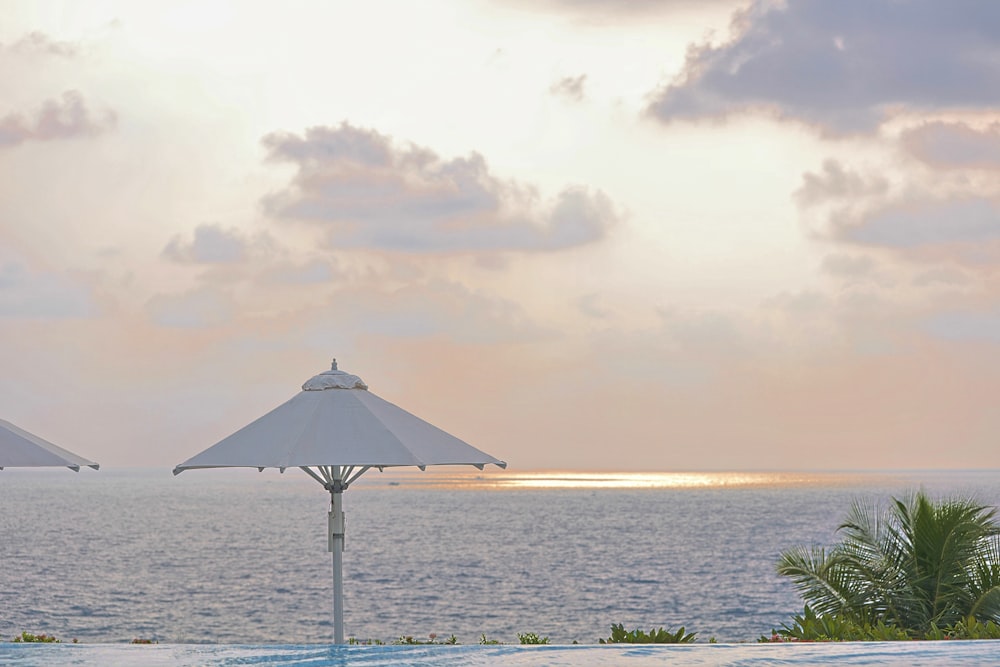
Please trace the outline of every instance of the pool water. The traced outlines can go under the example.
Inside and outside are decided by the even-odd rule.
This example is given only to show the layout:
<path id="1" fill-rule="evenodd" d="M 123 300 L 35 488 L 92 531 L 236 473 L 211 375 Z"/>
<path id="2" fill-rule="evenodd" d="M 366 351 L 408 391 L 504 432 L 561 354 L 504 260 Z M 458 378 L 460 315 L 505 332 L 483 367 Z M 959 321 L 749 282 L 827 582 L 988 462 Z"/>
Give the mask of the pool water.
<path id="1" fill-rule="evenodd" d="M 210 645 L 46 644 L 0 644 L 0 663 L 12 667 L 108 667 L 142 665 L 146 667 L 217 667 L 261 665 L 314 667 L 353 666 L 365 667 L 398 666 L 516 666 L 584 667 L 600 665 L 705 667 L 714 666 L 767 665 L 939 666 L 959 667 L 1000 663 L 1000 641 L 913 642 L 758 644 L 519 646 L 439 646 Z"/>

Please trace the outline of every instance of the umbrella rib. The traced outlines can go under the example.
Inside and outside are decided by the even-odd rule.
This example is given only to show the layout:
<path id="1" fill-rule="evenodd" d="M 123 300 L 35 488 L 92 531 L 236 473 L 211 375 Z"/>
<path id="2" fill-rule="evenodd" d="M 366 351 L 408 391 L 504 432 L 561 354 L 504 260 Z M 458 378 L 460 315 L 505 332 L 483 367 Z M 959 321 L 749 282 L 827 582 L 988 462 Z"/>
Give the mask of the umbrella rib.
<path id="1" fill-rule="evenodd" d="M 345 479 L 344 484 L 345 488 L 350 484 L 351 484 L 371 468 L 371 466 L 364 466 L 359 470 L 355 474 L 353 465 L 350 470 L 352 474 L 345 474 Z"/>
<path id="2" fill-rule="evenodd" d="M 300 466 L 300 469 L 324 486 L 328 486 L 334 479 L 332 472 L 325 466 L 316 466 L 320 473 L 306 466 Z M 350 466 L 345 468 L 342 475 L 344 489 L 350 485 L 366 472 L 373 466 L 363 466 L 359 469 L 355 466 Z"/>
<path id="3" fill-rule="evenodd" d="M 318 474 L 310 468 L 305 466 L 300 466 L 300 469 L 312 477 L 322 485 L 326 486 L 327 482 Z"/>

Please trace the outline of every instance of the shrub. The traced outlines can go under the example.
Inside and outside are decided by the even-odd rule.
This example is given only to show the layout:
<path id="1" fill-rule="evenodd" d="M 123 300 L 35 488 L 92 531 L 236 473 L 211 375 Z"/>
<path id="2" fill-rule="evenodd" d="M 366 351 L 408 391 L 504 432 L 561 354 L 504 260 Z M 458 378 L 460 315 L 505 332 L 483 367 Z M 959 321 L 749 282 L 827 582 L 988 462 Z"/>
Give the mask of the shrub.
<path id="1" fill-rule="evenodd" d="M 1000 625 L 991 620 L 983 623 L 974 617 L 969 617 L 941 630 L 933 626 L 923 638 L 928 639 L 950 639 L 967 640 L 1000 639 Z"/>
<path id="2" fill-rule="evenodd" d="M 428 640 L 420 640 L 416 639 L 412 636 L 401 636 L 391 643 L 395 645 L 429 645 L 436 644 L 457 645 L 458 641 L 456 636 L 452 635 L 448 638 L 439 642 L 436 633 L 430 633 Z"/>
<path id="3" fill-rule="evenodd" d="M 61 641 L 53 636 L 45 634 L 37 635 L 24 631 L 19 636 L 15 636 L 12 641 L 16 643 L 61 643 Z"/>
<path id="4" fill-rule="evenodd" d="M 760 637 L 759 642 L 803 641 L 894 641 L 911 639 L 910 635 L 903 629 L 885 623 L 880 620 L 874 624 L 860 623 L 850 616 L 833 614 L 817 615 L 807 604 L 802 614 L 794 616 L 792 625 L 783 624 L 782 629 L 773 631 L 770 637 Z"/>
<path id="5" fill-rule="evenodd" d="M 794 616 L 792 625 L 785 625 L 779 630 L 772 630 L 771 637 L 761 636 L 758 642 L 811 641 L 901 641 L 914 639 L 919 640 L 942 640 L 959 639 L 963 640 L 1000 639 L 1000 625 L 992 621 L 983 622 L 972 616 L 940 629 L 933 623 L 927 631 L 914 633 L 879 620 L 875 624 L 859 623 L 850 616 L 831 614 L 819 615 L 806 605 L 803 614 Z"/>
<path id="6" fill-rule="evenodd" d="M 661 627 L 657 630 L 651 629 L 648 634 L 639 629 L 628 631 L 624 629 L 623 624 L 613 625 L 611 627 L 611 636 L 608 640 L 600 639 L 600 644 L 624 643 L 637 644 L 662 644 L 691 643 L 695 641 L 696 633 L 686 633 L 683 626 L 676 632 L 671 632 Z"/>

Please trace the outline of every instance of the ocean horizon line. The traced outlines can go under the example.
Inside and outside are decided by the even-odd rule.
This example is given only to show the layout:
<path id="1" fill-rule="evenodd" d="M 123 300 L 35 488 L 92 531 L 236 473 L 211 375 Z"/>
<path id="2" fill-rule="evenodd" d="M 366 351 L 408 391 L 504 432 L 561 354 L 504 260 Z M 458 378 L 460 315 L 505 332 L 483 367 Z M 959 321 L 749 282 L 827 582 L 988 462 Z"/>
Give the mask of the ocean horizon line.
<path id="1" fill-rule="evenodd" d="M 510 490 L 577 488 L 590 489 L 672 489 L 825 486 L 843 486 L 863 482 L 883 481 L 890 486 L 909 483 L 913 485 L 954 477 L 968 478 L 996 475 L 1000 469 L 920 468 L 877 469 L 695 470 L 654 471 L 650 470 L 491 469 L 480 470 L 466 466 L 432 466 L 422 471 L 412 467 L 388 467 L 383 470 L 372 469 L 353 483 L 357 487 L 401 487 Z M 100 484 L 102 479 L 126 477 L 174 477 L 180 486 L 202 483 L 210 479 L 215 481 L 256 479 L 312 485 L 316 482 L 292 467 L 280 473 L 278 469 L 224 468 L 190 471 L 175 477 L 170 468 L 155 466 L 103 466 L 99 472 L 80 475 L 80 481 L 87 479 L 89 484 Z M 12 469 L 3 471 L 0 475 L 22 475 L 31 477 L 66 476 L 64 469 Z"/>

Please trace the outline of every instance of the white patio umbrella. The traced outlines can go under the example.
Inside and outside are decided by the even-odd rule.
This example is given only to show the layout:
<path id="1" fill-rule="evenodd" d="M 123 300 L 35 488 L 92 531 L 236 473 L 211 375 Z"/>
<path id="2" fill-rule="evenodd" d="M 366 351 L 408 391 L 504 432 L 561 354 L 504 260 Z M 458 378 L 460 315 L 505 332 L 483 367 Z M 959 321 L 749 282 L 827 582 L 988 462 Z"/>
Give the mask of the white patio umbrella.
<path id="1" fill-rule="evenodd" d="M 68 467 L 77 473 L 83 465 L 97 470 L 100 464 L 90 461 L 20 428 L 6 420 L 0 420 L 0 471 L 7 467 Z"/>
<path id="2" fill-rule="evenodd" d="M 429 465 L 472 465 L 482 470 L 489 463 L 505 468 L 506 464 L 372 393 L 360 377 L 338 370 L 335 358 L 331 370 L 320 373 L 303 384 L 302 391 L 288 401 L 209 448 L 175 467 L 174 475 L 189 469 L 231 467 L 278 468 L 281 473 L 288 468 L 299 468 L 320 483 L 332 495 L 328 524 L 328 550 L 332 552 L 334 595 L 334 637 L 336 644 L 344 643 L 342 557 L 344 545 L 344 514 L 342 508 L 342 492 L 369 469 L 402 466 L 415 466 L 422 470 Z"/>

